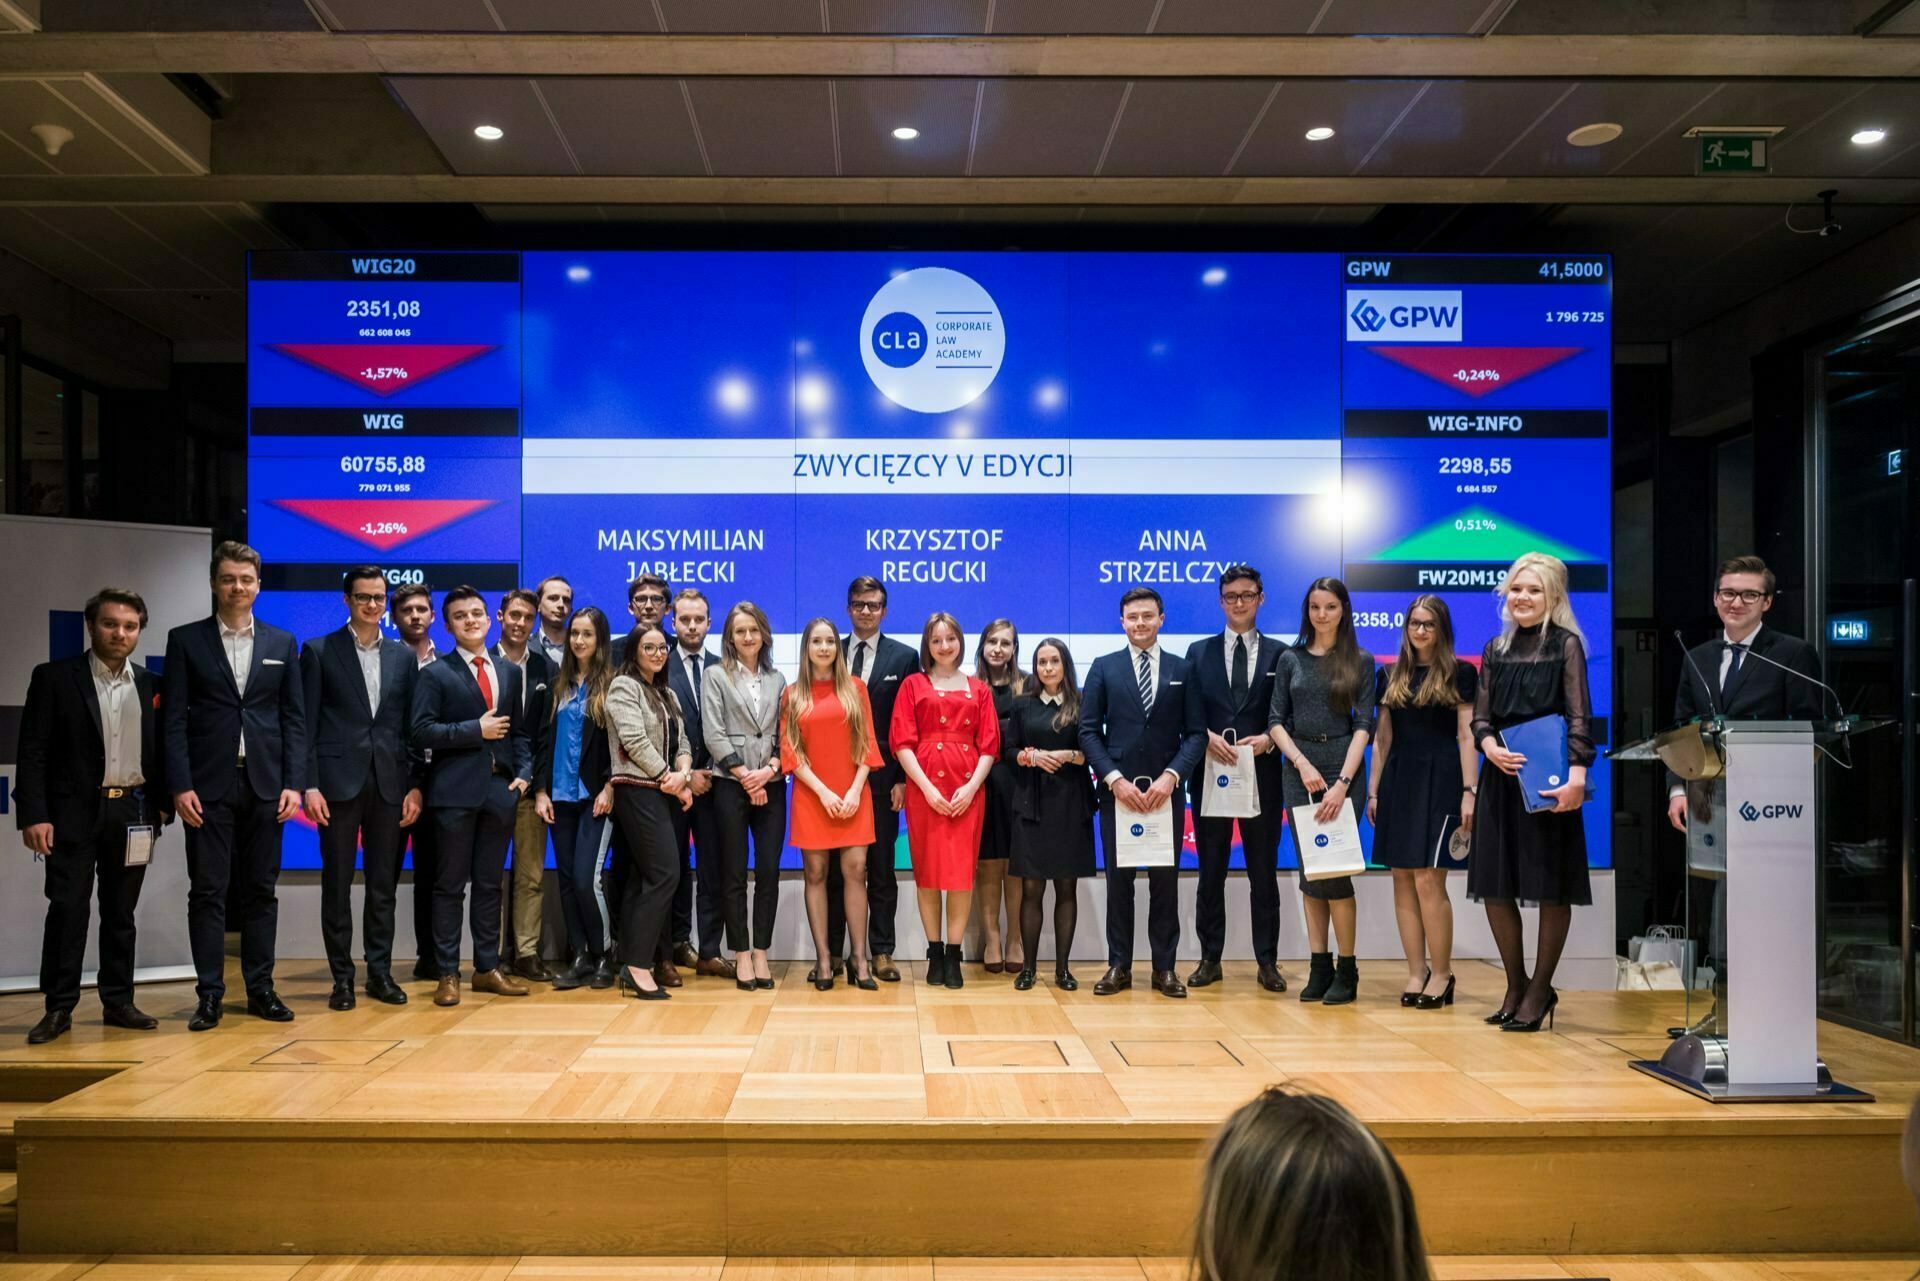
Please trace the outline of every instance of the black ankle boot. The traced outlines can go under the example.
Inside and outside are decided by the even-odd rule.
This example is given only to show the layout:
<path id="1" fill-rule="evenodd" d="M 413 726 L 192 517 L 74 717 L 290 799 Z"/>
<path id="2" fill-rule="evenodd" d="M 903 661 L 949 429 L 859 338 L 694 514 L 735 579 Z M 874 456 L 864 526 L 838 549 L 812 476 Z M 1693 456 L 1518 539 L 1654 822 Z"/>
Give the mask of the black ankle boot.
<path id="1" fill-rule="evenodd" d="M 1331 951 L 1310 954 L 1310 970 L 1307 982 L 1300 991 L 1299 999 L 1305 1002 L 1322 1000 L 1334 981 L 1334 965 Z"/>
<path id="2" fill-rule="evenodd" d="M 943 943 L 935 942 L 929 944 L 927 957 L 928 963 L 926 982 L 931 987 L 945 986 L 946 950 Z"/>
<path id="3" fill-rule="evenodd" d="M 1333 981 L 1323 998 L 1323 1004 L 1334 1005 L 1351 1003 L 1356 999 L 1358 982 L 1357 959 L 1351 956 L 1340 956 Z"/>
<path id="4" fill-rule="evenodd" d="M 962 947 L 957 944 L 948 944 L 946 948 L 946 964 L 944 976 L 945 987 L 949 989 L 959 989 L 963 987 L 964 981 L 962 970 Z"/>

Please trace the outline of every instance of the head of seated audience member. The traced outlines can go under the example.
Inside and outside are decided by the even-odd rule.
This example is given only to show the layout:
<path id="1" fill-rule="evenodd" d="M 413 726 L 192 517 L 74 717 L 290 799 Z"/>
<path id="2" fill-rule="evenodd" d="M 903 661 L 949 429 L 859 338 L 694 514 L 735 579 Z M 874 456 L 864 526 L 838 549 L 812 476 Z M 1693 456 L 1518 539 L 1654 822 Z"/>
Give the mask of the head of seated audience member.
<path id="1" fill-rule="evenodd" d="M 1335 1100 L 1273 1087 L 1234 1112 L 1216 1136 L 1206 1157 L 1193 1256 L 1195 1281 L 1429 1281 L 1430 1274 L 1410 1188 L 1396 1160 L 1379 1140 Z"/>

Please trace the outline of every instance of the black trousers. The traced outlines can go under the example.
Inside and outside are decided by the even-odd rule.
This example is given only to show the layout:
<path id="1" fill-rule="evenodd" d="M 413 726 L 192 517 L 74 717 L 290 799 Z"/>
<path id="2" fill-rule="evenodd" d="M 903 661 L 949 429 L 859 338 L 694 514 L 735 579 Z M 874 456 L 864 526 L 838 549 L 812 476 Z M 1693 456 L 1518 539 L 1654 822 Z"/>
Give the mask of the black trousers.
<path id="1" fill-rule="evenodd" d="M 1103 789 L 1100 817 L 1102 845 L 1106 864 L 1108 966 L 1126 971 L 1132 964 L 1135 936 L 1135 874 L 1144 871 L 1149 883 L 1148 935 L 1154 971 L 1171 970 L 1176 962 L 1180 930 L 1178 914 L 1178 866 L 1141 869 L 1115 867 L 1115 813 L 1117 802 Z M 1175 814 L 1175 831 L 1180 829 L 1179 815 Z"/>
<path id="2" fill-rule="evenodd" d="M 673 896 L 679 877 L 678 849 L 671 812 L 679 803 L 655 788 L 620 784 L 614 788 L 614 817 L 621 832 L 631 865 L 624 882 L 621 905 L 620 958 L 624 966 L 652 968 L 670 917 Z"/>
<path id="3" fill-rule="evenodd" d="M 353 983 L 351 890 L 358 847 L 364 847 L 365 886 L 362 923 L 363 951 L 369 976 L 390 974 L 402 832 L 400 825 L 401 806 L 383 801 L 371 777 L 359 795 L 349 800 L 328 800 L 331 821 L 319 830 L 321 861 L 321 930 L 334 984 Z"/>
<path id="4" fill-rule="evenodd" d="M 437 829 L 438 874 L 433 895 L 434 956 L 442 977 L 459 975 L 462 904 L 470 897 L 468 916 L 476 974 L 498 969 L 499 962 L 501 883 L 516 812 L 516 797 L 505 778 L 496 775 L 490 779 L 486 803 L 476 808 L 437 808 L 430 812 Z"/>
<path id="5" fill-rule="evenodd" d="M 414 891 L 412 901 L 412 910 L 416 957 L 432 965 L 436 956 L 433 921 L 433 898 L 438 878 L 437 825 L 432 813 L 428 810 L 407 831 L 410 844 Z"/>
<path id="6" fill-rule="evenodd" d="M 1201 817 L 1199 794 L 1190 794 L 1199 866 L 1196 900 L 1196 929 L 1203 959 L 1217 961 L 1222 957 L 1226 935 L 1225 889 L 1234 823 L 1239 824 L 1249 889 L 1251 934 L 1256 960 L 1263 965 L 1276 963 L 1280 923 L 1280 897 L 1276 870 L 1282 807 L 1278 802 L 1270 806 L 1263 796 L 1261 817 L 1236 819 Z"/>
<path id="7" fill-rule="evenodd" d="M 868 956 L 892 955 L 897 948 L 896 920 L 899 892 L 895 866 L 895 853 L 902 815 L 891 807 L 890 788 L 870 780 L 868 784 L 873 805 L 875 840 L 867 849 L 866 874 L 868 905 Z M 844 880 L 838 857 L 828 859 L 828 943 L 831 956 L 841 956 L 845 951 Z"/>
<path id="8" fill-rule="evenodd" d="M 775 779 L 767 788 L 767 803 L 756 807 L 749 802 L 744 787 L 729 778 L 717 782 L 711 796 L 715 803 L 715 824 L 719 841 L 720 898 L 729 948 L 735 952 L 771 948 L 780 889 L 780 863 L 785 844 L 788 798 L 785 779 Z M 751 838 L 754 883 L 750 932 L 748 905 L 749 838 Z"/>
<path id="9" fill-rule="evenodd" d="M 186 850 L 189 875 L 188 926 L 198 997 L 218 1000 L 225 995 L 224 968 L 228 894 L 233 889 L 240 920 L 243 983 L 250 994 L 272 988 L 277 932 L 277 882 L 281 858 L 281 829 L 277 815 L 279 798 L 263 799 L 255 795 L 242 769 L 224 799 L 203 806 L 203 825 L 186 831 Z"/>
<path id="10" fill-rule="evenodd" d="M 94 887 L 97 877 L 101 931 L 99 944 L 98 993 L 103 1008 L 132 1005 L 136 936 L 135 914 L 146 868 L 125 866 L 127 826 L 159 822 L 138 788 L 117 799 L 101 799 L 99 818 L 90 832 L 56 828 L 55 842 L 46 862 L 45 893 L 48 903 L 43 936 L 40 984 L 47 1012 L 71 1012 L 78 1004 Z"/>
<path id="11" fill-rule="evenodd" d="M 697 798 L 690 810 L 681 810 L 677 802 L 671 804 L 681 877 L 674 896 L 671 926 L 672 944 L 693 941 L 697 922 L 698 953 L 704 960 L 720 957 L 723 914 L 720 889 L 722 860 L 716 821 L 715 797 L 716 786 Z"/>

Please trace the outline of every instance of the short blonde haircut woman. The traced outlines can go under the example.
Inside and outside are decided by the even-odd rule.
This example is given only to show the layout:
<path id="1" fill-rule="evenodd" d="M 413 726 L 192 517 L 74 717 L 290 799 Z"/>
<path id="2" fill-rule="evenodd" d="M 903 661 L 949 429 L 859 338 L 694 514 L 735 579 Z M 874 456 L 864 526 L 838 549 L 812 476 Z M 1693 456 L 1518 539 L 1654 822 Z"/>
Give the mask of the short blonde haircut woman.
<path id="1" fill-rule="evenodd" d="M 1390 1151 L 1338 1102 L 1274 1086 L 1236 1111 L 1216 1134 L 1205 1161 L 1192 1265 L 1194 1281 L 1431 1281 L 1410 1186 Z"/>
<path id="2" fill-rule="evenodd" d="M 1564 562 L 1548 554 L 1536 551 L 1524 553 L 1513 562 L 1495 593 L 1499 598 L 1502 629 L 1496 647 L 1502 654 L 1506 652 L 1517 629 L 1507 609 L 1506 600 L 1512 582 L 1522 572 L 1531 571 L 1539 578 L 1545 591 L 1547 608 L 1547 620 L 1555 627 L 1572 633 L 1579 638 L 1585 648 L 1585 638 L 1572 610 L 1568 596 L 1568 570 Z"/>

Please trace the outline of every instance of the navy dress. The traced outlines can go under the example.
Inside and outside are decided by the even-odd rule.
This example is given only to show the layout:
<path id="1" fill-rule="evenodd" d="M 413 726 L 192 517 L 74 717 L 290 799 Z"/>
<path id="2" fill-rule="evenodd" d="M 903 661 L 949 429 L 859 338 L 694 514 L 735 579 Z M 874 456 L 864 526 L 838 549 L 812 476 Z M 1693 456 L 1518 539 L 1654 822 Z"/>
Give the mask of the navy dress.
<path id="1" fill-rule="evenodd" d="M 1476 702 L 1479 675 L 1469 663 L 1455 664 L 1455 700 L 1442 705 L 1412 705 L 1378 709 L 1390 718 L 1391 737 L 1378 791 L 1372 862 L 1394 869 L 1436 868 L 1454 863 L 1447 855 L 1448 843 L 1459 825 L 1463 785 L 1458 720 L 1458 706 Z M 1410 676 L 1409 697 L 1418 692 L 1431 672 L 1422 664 Z M 1382 671 L 1381 688 L 1383 694 L 1394 667 Z"/>

